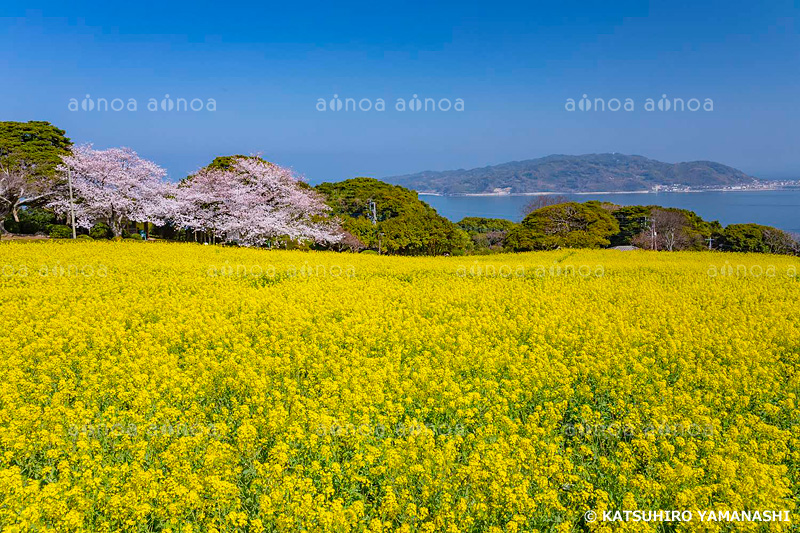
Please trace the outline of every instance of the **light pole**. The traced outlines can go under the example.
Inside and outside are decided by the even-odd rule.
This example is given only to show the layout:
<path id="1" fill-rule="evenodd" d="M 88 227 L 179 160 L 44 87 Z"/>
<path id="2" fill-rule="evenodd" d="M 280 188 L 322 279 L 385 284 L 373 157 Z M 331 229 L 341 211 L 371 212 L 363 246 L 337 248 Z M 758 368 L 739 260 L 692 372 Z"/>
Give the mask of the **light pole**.
<path id="1" fill-rule="evenodd" d="M 370 217 L 373 225 L 377 224 L 376 204 L 371 198 L 369 201 L 369 205 L 368 205 Z"/>

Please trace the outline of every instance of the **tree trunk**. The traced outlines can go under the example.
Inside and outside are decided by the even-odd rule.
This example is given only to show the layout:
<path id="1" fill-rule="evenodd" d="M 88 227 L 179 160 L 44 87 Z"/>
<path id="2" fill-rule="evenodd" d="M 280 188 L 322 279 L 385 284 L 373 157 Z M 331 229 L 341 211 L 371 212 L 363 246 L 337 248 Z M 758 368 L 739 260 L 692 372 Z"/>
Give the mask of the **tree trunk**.
<path id="1" fill-rule="evenodd" d="M 149 230 L 149 222 L 145 222 L 145 240 L 149 240 L 150 231 Z"/>

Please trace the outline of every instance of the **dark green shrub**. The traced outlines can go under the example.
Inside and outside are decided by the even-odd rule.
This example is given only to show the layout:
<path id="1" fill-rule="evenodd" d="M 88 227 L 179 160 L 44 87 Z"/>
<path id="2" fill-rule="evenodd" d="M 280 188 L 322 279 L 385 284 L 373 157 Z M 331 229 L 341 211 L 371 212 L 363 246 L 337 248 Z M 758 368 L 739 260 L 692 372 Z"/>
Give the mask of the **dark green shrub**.
<path id="1" fill-rule="evenodd" d="M 69 226 L 63 225 L 50 225 L 50 237 L 54 239 L 67 239 L 72 237 L 72 230 Z"/>
<path id="2" fill-rule="evenodd" d="M 89 236 L 94 239 L 110 239 L 113 235 L 111 229 L 104 223 L 97 223 L 91 228 L 89 232 Z"/>
<path id="3" fill-rule="evenodd" d="M 48 233 L 48 227 L 56 222 L 55 214 L 51 211 L 41 208 L 36 207 L 32 208 L 24 208 L 19 211 L 19 222 L 14 221 L 10 214 L 3 224 L 7 231 L 18 234 L 25 234 Z"/>

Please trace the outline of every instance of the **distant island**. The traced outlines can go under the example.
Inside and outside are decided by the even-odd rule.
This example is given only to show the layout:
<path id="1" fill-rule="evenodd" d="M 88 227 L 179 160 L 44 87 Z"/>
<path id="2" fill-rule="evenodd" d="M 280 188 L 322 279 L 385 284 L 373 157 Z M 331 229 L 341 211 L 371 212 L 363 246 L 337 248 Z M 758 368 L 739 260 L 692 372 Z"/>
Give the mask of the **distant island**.
<path id="1" fill-rule="evenodd" d="M 798 182 L 761 180 L 732 167 L 712 161 L 698 161 L 675 163 L 667 163 L 636 155 L 606 153 L 581 155 L 552 155 L 536 159 L 516 161 L 480 168 L 443 171 L 425 171 L 414 174 L 386 177 L 385 181 L 412 189 L 421 194 L 452 195 L 517 195 L 551 193 L 686 192 L 709 190 L 746 190 L 773 189 L 788 186 L 798 186 Z"/>

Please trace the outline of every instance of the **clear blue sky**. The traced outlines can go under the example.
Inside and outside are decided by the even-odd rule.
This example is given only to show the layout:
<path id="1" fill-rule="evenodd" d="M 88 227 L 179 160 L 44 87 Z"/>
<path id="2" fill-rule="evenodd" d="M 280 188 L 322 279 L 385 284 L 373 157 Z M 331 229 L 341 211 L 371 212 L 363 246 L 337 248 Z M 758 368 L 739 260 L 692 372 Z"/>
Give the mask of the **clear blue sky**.
<path id="1" fill-rule="evenodd" d="M 702 159 L 721 161 L 763 178 L 800 177 L 800 4 L 791 2 L 731 2 L 416 2 L 412 3 L 294 2 L 239 4 L 235 2 L 6 2 L 0 21 L 0 120 L 47 120 L 66 130 L 74 142 L 93 142 L 97 147 L 128 146 L 165 167 L 176 180 L 218 155 L 260 152 L 271 161 L 290 166 L 313 182 L 344 179 L 358 175 L 383 176 L 433 169 L 467 168 L 559 153 L 617 152 L 639 154 L 671 162 Z M 583 96 L 633 99 L 635 112 L 566 112 L 566 100 Z M 167 92 L 171 97 L 215 99 L 216 112 L 151 112 L 146 109 L 148 98 L 162 99 Z M 413 96 L 464 100 L 464 112 L 396 112 L 395 99 Z M 645 112 L 644 99 L 662 96 L 713 100 L 713 112 Z M 317 99 L 334 96 L 387 101 L 386 112 L 317 112 Z M 69 100 L 86 96 L 137 100 L 138 112 L 69 111 Z"/>

